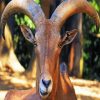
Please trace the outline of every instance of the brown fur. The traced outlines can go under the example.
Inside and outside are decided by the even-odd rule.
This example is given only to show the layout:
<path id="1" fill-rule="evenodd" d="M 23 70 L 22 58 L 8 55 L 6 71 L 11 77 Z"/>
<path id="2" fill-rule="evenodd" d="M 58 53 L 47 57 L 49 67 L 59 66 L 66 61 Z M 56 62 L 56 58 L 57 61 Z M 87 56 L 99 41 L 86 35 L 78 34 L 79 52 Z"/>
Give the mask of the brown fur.
<path id="1" fill-rule="evenodd" d="M 8 92 L 7 96 L 6 96 L 5 100 L 43 100 L 42 95 L 40 98 L 39 87 L 40 89 L 39 84 L 41 79 L 43 79 L 42 75 L 48 75 L 53 78 L 50 80 L 53 84 L 52 89 L 49 96 L 47 96 L 45 100 L 76 100 L 76 96 L 72 85 L 70 81 L 69 77 L 66 72 L 67 71 L 61 72 L 60 73 L 60 68 L 59 59 L 61 51 L 61 50 L 65 44 L 68 44 L 72 42 L 75 37 L 78 31 L 74 30 L 65 35 L 62 40 L 60 33 L 60 32 L 62 25 L 68 17 L 69 17 L 73 14 L 86 11 L 90 16 L 93 15 L 92 17 L 94 18 L 97 24 L 98 25 L 100 21 L 97 13 L 88 3 L 87 1 L 83 0 L 71 0 L 65 1 L 61 4 L 57 8 L 50 19 L 46 19 L 42 11 L 39 6 L 34 3 L 33 0 L 23 0 L 23 2 L 24 6 L 21 6 L 22 0 L 21 1 L 21 2 L 17 0 L 12 0 L 12 3 L 10 3 L 11 8 L 9 12 L 8 5 L 5 11 L 4 9 L 4 14 L 2 15 L 7 15 L 7 11 L 8 12 L 14 13 L 14 11 L 16 5 L 19 11 L 22 10 L 31 17 L 32 21 L 35 20 L 36 25 L 37 25 L 35 37 L 32 34 L 32 33 L 29 28 L 25 27 L 26 26 L 21 27 L 23 34 L 27 40 L 34 44 L 33 42 L 35 41 L 37 46 L 36 46 L 35 50 L 37 62 L 38 66 L 37 64 L 38 71 L 37 69 L 36 87 L 34 91 L 34 89 L 26 90 L 17 90 Z M 2 31 L 4 27 L 3 21 L 6 23 L 6 20 L 3 19 L 6 19 L 8 17 L 4 16 L 2 18 L 2 25 L 3 23 Z M 35 12 L 37 12 L 35 15 L 34 11 L 33 13 L 31 8 L 34 8 Z M 73 9 L 67 9 L 67 7 L 69 8 L 73 7 Z M 17 4 L 13 6 L 13 4 L 14 3 L 18 3 Z M 28 1 L 30 1 L 30 4 L 28 4 Z M 81 6 L 80 4 L 81 1 Z M 37 9 L 38 7 L 38 11 Z"/>

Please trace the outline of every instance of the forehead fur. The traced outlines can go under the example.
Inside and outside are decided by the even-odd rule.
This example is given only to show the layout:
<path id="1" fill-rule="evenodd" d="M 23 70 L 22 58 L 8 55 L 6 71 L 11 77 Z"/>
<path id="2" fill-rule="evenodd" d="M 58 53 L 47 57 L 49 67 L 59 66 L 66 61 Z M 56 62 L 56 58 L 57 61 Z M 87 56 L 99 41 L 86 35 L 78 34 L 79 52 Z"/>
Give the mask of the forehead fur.
<path id="1" fill-rule="evenodd" d="M 51 41 L 51 42 L 55 41 L 55 43 L 59 41 L 60 37 L 60 35 L 57 27 L 52 21 L 48 19 L 49 20 L 47 20 L 43 23 L 42 23 L 37 32 L 35 38 L 36 36 L 36 38 L 39 42 L 43 42 L 44 40 L 44 42 Z"/>

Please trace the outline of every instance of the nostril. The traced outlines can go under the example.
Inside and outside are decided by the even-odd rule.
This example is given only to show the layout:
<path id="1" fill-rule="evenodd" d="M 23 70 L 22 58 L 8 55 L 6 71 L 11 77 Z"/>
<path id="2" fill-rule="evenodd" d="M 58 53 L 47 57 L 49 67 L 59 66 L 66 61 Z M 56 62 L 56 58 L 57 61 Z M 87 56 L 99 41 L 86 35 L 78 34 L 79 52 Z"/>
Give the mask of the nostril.
<path id="1" fill-rule="evenodd" d="M 42 82 L 46 88 L 48 88 L 51 82 L 51 80 L 43 80 L 42 78 Z"/>

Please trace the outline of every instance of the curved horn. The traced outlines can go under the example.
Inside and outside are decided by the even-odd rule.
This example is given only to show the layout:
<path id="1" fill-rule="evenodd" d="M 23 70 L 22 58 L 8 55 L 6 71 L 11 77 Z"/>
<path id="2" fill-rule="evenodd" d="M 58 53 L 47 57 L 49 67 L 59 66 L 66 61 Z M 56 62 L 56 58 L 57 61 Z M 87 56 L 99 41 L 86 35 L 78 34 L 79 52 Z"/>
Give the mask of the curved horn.
<path id="1" fill-rule="evenodd" d="M 95 9 L 85 0 L 66 0 L 64 1 L 58 6 L 54 12 L 51 17 L 51 20 L 56 22 L 59 27 L 62 27 L 63 23 L 64 25 L 65 20 L 66 20 L 71 16 L 74 14 L 84 12 L 88 14 L 94 19 L 97 26 L 99 26 L 100 25 L 100 21 L 99 16 Z"/>
<path id="2" fill-rule="evenodd" d="M 40 22 L 43 22 L 45 18 L 45 16 L 42 10 L 38 4 L 37 4 L 32 0 L 12 0 L 6 7 L 4 10 L 4 11 L 1 17 L 1 32 L 3 35 L 5 25 L 9 17 L 13 14 L 19 12 L 23 13 L 30 17 L 30 19 L 34 22 L 37 27 L 39 26 Z"/>

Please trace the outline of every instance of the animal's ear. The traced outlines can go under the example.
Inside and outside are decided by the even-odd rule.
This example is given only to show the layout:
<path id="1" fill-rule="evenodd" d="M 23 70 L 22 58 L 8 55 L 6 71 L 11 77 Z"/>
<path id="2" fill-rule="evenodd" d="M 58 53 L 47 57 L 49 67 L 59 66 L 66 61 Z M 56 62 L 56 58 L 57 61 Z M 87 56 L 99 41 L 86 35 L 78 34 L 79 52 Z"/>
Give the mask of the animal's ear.
<path id="1" fill-rule="evenodd" d="M 77 28 L 76 30 L 75 28 L 74 30 L 66 32 L 59 45 L 61 47 L 65 45 L 69 44 L 73 41 L 76 36 L 78 32 Z"/>
<path id="2" fill-rule="evenodd" d="M 36 42 L 35 41 L 35 38 L 32 33 L 32 32 L 29 27 L 24 25 L 20 25 L 20 28 L 24 37 L 25 37 L 25 39 L 32 43 Z"/>

